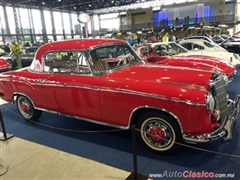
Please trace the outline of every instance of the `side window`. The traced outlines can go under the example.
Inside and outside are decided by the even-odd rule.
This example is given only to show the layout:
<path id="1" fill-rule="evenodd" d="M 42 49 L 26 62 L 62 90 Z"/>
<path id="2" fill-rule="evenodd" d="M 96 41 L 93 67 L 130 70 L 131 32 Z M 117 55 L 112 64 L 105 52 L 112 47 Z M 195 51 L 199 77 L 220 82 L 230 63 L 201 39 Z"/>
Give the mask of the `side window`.
<path id="1" fill-rule="evenodd" d="M 195 50 L 203 50 L 205 48 L 203 46 L 196 44 L 192 44 L 192 49 Z"/>
<path id="2" fill-rule="evenodd" d="M 93 72 L 99 74 L 106 73 L 115 69 L 119 68 L 124 67 L 130 64 L 135 60 L 136 60 L 129 47 L 130 46 L 123 45 L 125 46 L 119 45 L 113 45 L 115 46 L 108 45 L 110 46 L 103 47 L 96 49 L 90 51 L 90 55 L 92 60 Z"/>
<path id="3" fill-rule="evenodd" d="M 180 44 L 182 45 L 182 46 L 189 50 L 192 50 L 192 48 L 191 44 L 187 43 Z"/>
<path id="4" fill-rule="evenodd" d="M 56 73 L 73 74 L 86 73 L 90 73 L 90 71 L 87 65 L 86 60 L 87 60 L 83 52 L 71 51 L 54 51 L 56 52 L 51 52 L 46 54 L 45 57 L 45 64 L 44 71 L 50 73 Z"/>

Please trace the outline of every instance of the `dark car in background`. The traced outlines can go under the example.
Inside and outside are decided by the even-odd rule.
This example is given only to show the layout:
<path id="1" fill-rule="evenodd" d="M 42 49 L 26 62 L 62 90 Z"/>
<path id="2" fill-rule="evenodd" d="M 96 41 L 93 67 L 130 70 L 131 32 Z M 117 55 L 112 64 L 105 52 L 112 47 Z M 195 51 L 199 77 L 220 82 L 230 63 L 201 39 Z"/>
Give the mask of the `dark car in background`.
<path id="1" fill-rule="evenodd" d="M 6 46 L 8 46 L 4 44 L 0 44 L 0 57 L 3 56 L 7 55 L 8 53 L 4 50 L 6 50 Z"/>
<path id="2" fill-rule="evenodd" d="M 240 54 L 240 40 L 227 35 L 217 35 L 212 38 L 212 39 L 215 43 L 220 45 L 222 47 L 226 49 L 227 51 L 235 53 Z"/>
<path id="3" fill-rule="evenodd" d="M 26 47 L 22 49 L 22 53 L 21 58 L 22 67 L 25 67 L 30 66 L 33 59 L 35 55 L 35 53 L 39 47 L 35 46 L 31 47 Z M 11 65 L 12 69 L 17 69 L 17 64 L 16 62 L 12 60 L 11 54 L 7 54 L 9 55 L 2 56 L 0 59 L 4 59 L 8 60 L 8 61 Z"/>

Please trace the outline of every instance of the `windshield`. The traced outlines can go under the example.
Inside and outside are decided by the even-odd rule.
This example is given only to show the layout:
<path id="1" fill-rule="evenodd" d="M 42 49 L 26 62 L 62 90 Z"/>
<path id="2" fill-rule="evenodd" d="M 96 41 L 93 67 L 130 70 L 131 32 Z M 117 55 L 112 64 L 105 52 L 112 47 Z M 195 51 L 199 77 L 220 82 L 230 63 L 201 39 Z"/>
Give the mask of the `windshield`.
<path id="1" fill-rule="evenodd" d="M 206 41 L 204 41 L 204 45 L 210 48 L 214 48 L 215 46 L 215 44 L 210 43 Z"/>
<path id="2" fill-rule="evenodd" d="M 223 51 L 223 49 L 219 46 L 215 44 L 207 42 L 208 41 L 204 41 L 204 45 L 211 49 L 211 51 Z M 224 49 L 224 51 L 225 51 L 225 50 Z"/>
<path id="3" fill-rule="evenodd" d="M 97 73 L 105 73 L 108 71 L 113 71 L 120 68 L 131 65 L 137 63 L 144 62 L 140 58 L 131 47 L 125 44 L 120 44 L 122 45 L 112 45 L 100 47 L 92 50 L 89 52 L 92 61 L 93 67 L 93 71 Z"/>
<path id="4" fill-rule="evenodd" d="M 180 45 L 173 42 L 173 43 L 162 44 L 158 44 L 154 45 L 154 48 L 153 46 L 155 53 L 156 53 L 161 56 L 169 56 L 176 55 L 182 53 L 186 53 L 189 51 Z"/>
<path id="5" fill-rule="evenodd" d="M 234 42 L 235 40 L 235 39 L 228 36 L 222 35 L 220 36 L 225 40 L 229 40 L 227 41 Z"/>

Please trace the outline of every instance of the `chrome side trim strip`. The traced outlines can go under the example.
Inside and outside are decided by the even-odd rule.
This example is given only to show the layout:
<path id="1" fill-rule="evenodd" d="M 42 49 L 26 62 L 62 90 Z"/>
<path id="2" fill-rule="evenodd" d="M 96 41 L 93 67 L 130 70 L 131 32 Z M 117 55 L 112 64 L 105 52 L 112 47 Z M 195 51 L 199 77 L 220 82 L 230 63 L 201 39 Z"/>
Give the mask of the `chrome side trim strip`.
<path id="1" fill-rule="evenodd" d="M 101 125 L 112 127 L 122 129 L 128 129 L 128 127 L 126 126 L 120 126 L 107 123 L 94 120 L 80 117 L 78 116 L 73 116 L 65 114 L 60 113 L 55 111 L 51 111 L 44 109 L 39 108 L 35 108 L 35 109 L 51 113 L 56 114 L 67 117 L 74 118 L 76 119 L 85 121 Z"/>
<path id="2" fill-rule="evenodd" d="M 94 87 L 80 86 L 72 86 L 61 84 L 43 84 L 35 83 L 31 83 L 31 85 L 35 86 L 39 86 L 54 87 L 61 87 L 72 88 L 81 89 L 92 90 L 99 91 L 99 87 Z"/>
<path id="3" fill-rule="evenodd" d="M 169 101 L 173 102 L 186 104 L 194 106 L 201 106 L 203 107 L 207 105 L 205 104 L 194 103 L 187 101 L 179 100 L 175 100 L 167 98 L 159 97 L 154 96 L 154 94 L 145 93 L 137 91 L 127 92 L 126 90 L 124 93 L 124 91 L 108 89 L 101 89 L 100 87 L 100 91 L 105 92 L 110 92 L 122 94 L 126 94 L 135 96 L 139 96 L 143 97 L 156 99 L 159 100 Z"/>
<path id="4" fill-rule="evenodd" d="M 14 96 L 18 95 L 22 95 L 27 97 L 31 102 L 32 103 L 34 108 L 38 110 L 51 113 L 60 115 L 73 118 L 80 120 L 81 120 L 93 123 L 102 125 L 116 128 L 123 129 L 127 129 L 130 127 L 126 126 L 122 126 L 114 125 L 107 123 L 94 120 L 80 117 L 76 116 L 73 116 L 65 114 L 60 113 L 55 111 L 51 111 L 44 109 L 36 107 L 32 100 L 25 94 L 21 93 L 14 93 Z M 13 102 L 14 104 L 14 101 Z"/>
<path id="5" fill-rule="evenodd" d="M 121 94 L 125 94 L 135 96 L 140 96 L 142 97 L 155 99 L 160 100 L 168 101 L 185 104 L 193 106 L 199 106 L 206 107 L 206 104 L 193 103 L 188 100 L 189 101 L 177 100 L 170 99 L 168 98 L 158 97 L 153 94 L 146 93 L 137 91 L 125 91 L 121 90 L 105 89 L 97 87 L 78 86 L 70 86 L 62 84 L 47 84 L 31 83 L 31 85 L 37 86 L 42 85 L 40 86 L 45 86 L 52 87 L 50 86 L 57 87 L 63 87 L 70 88 L 83 89 L 97 91 L 108 92 Z"/>

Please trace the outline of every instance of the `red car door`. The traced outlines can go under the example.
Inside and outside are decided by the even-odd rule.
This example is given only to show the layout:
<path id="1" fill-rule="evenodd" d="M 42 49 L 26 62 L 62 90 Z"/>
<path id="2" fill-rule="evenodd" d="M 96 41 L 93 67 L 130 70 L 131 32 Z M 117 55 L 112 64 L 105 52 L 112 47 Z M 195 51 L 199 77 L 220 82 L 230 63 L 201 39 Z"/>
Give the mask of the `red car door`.
<path id="1" fill-rule="evenodd" d="M 98 77 L 82 75 L 66 74 L 49 74 L 41 74 L 38 79 L 38 83 L 36 88 L 36 92 L 39 97 L 39 104 L 40 108 L 41 108 L 73 116 L 76 116 L 91 119 L 100 120 L 99 94 L 99 82 Z"/>

